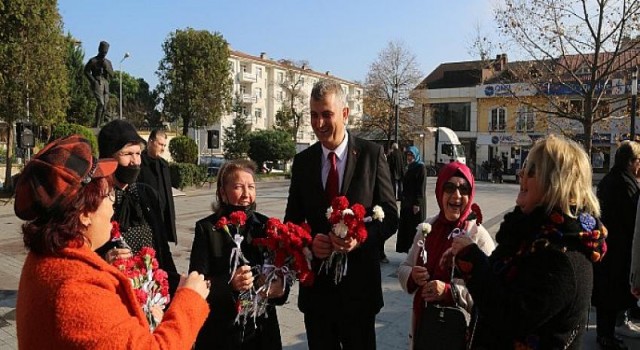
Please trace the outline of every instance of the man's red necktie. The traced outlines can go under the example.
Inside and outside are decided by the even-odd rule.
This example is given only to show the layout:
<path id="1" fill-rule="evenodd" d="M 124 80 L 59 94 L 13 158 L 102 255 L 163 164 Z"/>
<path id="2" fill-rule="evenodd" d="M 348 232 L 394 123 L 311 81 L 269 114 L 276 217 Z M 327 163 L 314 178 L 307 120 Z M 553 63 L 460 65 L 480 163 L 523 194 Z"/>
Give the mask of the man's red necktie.
<path id="1" fill-rule="evenodd" d="M 331 152 L 328 154 L 328 158 L 330 165 L 330 169 L 328 174 L 326 183 L 325 187 L 325 191 L 327 198 L 330 202 L 338 195 L 339 191 L 339 177 L 338 172 L 335 152 Z"/>

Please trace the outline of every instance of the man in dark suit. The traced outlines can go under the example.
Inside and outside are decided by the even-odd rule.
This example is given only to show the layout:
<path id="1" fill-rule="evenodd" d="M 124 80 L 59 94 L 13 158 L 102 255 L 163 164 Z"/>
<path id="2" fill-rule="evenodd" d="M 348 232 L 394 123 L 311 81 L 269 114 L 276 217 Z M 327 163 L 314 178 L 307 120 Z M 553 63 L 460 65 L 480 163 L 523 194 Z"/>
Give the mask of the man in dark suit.
<path id="1" fill-rule="evenodd" d="M 153 130 L 148 139 L 147 148 L 142 152 L 141 159 L 141 171 L 137 180 L 139 182 L 147 184 L 157 191 L 161 204 L 162 213 L 160 213 L 165 226 L 165 230 L 169 242 L 177 243 L 177 238 L 175 222 L 175 212 L 171 181 L 168 162 L 161 157 L 167 144 L 167 136 L 165 131 L 161 130 Z"/>
<path id="2" fill-rule="evenodd" d="M 310 287 L 300 286 L 298 305 L 303 313 L 309 349 L 376 349 L 375 317 L 383 305 L 379 259 L 379 244 L 383 236 L 392 234 L 397 228 L 397 209 L 388 166 L 383 148 L 371 142 L 359 139 L 347 133 L 345 127 L 349 113 L 345 100 L 345 95 L 339 82 L 321 81 L 314 85 L 310 100 L 311 125 L 319 141 L 294 157 L 292 176 L 285 216 L 285 220 L 297 223 L 306 222 L 311 226 L 313 239 L 312 246 L 316 276 L 314 285 Z M 338 194 L 346 196 L 350 204 L 361 203 L 370 213 L 374 205 L 380 205 L 386 214 L 383 223 L 376 221 L 367 224 L 368 238 L 361 245 L 353 239 L 342 239 L 333 234 L 325 214 L 331 199 L 324 189 L 337 168 L 337 179 L 335 187 Z M 320 264 L 334 251 L 346 252 L 348 256 L 348 270 L 339 283 L 334 283 L 333 270 L 328 273 L 318 271 Z M 330 159 L 334 157 L 331 153 L 335 154 L 335 166 Z"/>

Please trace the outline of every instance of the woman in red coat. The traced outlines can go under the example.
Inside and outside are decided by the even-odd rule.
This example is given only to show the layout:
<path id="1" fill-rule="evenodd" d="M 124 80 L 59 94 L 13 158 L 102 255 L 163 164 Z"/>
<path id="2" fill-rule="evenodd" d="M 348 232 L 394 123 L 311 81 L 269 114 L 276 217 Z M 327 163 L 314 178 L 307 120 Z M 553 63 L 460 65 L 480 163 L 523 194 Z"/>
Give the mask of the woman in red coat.
<path id="1" fill-rule="evenodd" d="M 95 251 L 110 239 L 114 194 L 111 176 L 118 164 L 112 159 L 96 160 L 92 155 L 89 141 L 75 135 L 55 141 L 44 148 L 25 167 L 16 185 L 15 214 L 26 222 L 22 227 L 25 245 L 29 251 L 20 280 L 16 312 L 18 348 L 26 349 L 190 349 L 209 311 L 205 298 L 210 293 L 202 275 L 194 273 L 182 281 L 169 308 L 157 328 L 151 333 L 145 316 L 127 277 L 114 267 L 106 263 Z"/>

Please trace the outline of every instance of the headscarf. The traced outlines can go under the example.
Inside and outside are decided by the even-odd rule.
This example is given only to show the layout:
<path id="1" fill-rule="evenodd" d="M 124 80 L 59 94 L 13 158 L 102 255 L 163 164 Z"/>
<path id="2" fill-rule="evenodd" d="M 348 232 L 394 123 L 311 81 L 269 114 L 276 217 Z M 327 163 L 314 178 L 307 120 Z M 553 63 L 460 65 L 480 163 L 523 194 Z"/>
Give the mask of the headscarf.
<path id="1" fill-rule="evenodd" d="M 418 149 L 414 146 L 410 146 L 406 147 L 405 153 L 410 153 L 412 154 L 414 158 L 414 162 L 411 163 L 407 165 L 407 169 L 411 169 L 417 166 L 424 166 L 424 164 L 421 158 L 421 155 Z"/>
<path id="2" fill-rule="evenodd" d="M 469 195 L 469 200 L 466 207 L 462 211 L 461 215 L 455 223 L 455 227 L 460 227 L 462 223 L 466 220 L 471 211 L 471 205 L 472 205 L 475 193 L 475 182 L 471 171 L 465 164 L 455 161 L 457 162 L 452 162 L 444 166 L 440 171 L 437 179 L 435 193 L 440 212 L 435 224 L 442 221 L 444 223 L 450 224 L 451 222 L 447 220 L 444 214 L 441 201 L 444 194 L 443 186 L 451 177 L 458 176 L 464 178 L 468 183 L 471 189 L 471 193 Z"/>

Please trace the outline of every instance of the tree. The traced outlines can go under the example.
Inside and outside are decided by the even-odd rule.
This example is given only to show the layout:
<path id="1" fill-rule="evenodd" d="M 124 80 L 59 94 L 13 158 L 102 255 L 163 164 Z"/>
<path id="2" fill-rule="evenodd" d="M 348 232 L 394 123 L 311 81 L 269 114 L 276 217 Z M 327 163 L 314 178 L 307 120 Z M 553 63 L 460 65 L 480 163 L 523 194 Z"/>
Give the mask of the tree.
<path id="1" fill-rule="evenodd" d="M 143 78 L 136 78 L 122 71 L 122 81 L 123 117 L 131 122 L 138 127 L 145 126 L 145 121 L 152 115 L 155 108 L 155 97 L 153 92 L 149 90 L 149 85 Z M 116 71 L 109 82 L 110 90 L 119 94 L 120 72 Z M 110 99 L 110 103 L 113 99 L 116 110 L 119 109 L 119 97 Z"/>
<path id="2" fill-rule="evenodd" d="M 196 164 L 198 159 L 198 147 L 195 141 L 187 136 L 181 135 L 176 137 L 172 138 L 169 144 L 169 150 L 172 158 L 175 162 L 182 163 L 187 163 Z"/>
<path id="3" fill-rule="evenodd" d="M 233 106 L 233 111 L 235 114 L 232 127 L 228 128 L 224 127 L 224 142 L 223 147 L 225 159 L 233 159 L 242 158 L 246 156 L 249 150 L 249 135 L 251 131 L 251 127 L 247 122 L 247 117 L 244 112 L 242 104 L 242 97 L 240 94 L 236 94 Z"/>
<path id="4" fill-rule="evenodd" d="M 572 132 L 571 126 L 577 124 L 586 136 L 584 145 L 587 152 L 591 152 L 594 124 L 619 114 L 625 108 L 627 96 L 612 94 L 612 80 L 619 78 L 628 81 L 630 68 L 639 65 L 637 56 L 640 51 L 640 40 L 637 36 L 640 29 L 640 4 L 637 0 L 605 1 L 581 0 L 502 0 L 502 6 L 496 9 L 495 18 L 508 44 L 515 44 L 529 60 L 518 65 L 510 65 L 508 73 L 502 76 L 507 81 L 524 82 L 535 89 L 536 95 L 545 99 L 546 103 L 528 103 L 541 115 L 558 117 L 548 119 L 549 123 L 555 120 L 565 121 L 567 125 L 560 124 L 556 131 L 565 133 Z"/>
<path id="5" fill-rule="evenodd" d="M 360 126 L 364 129 L 376 130 L 384 134 L 390 144 L 395 131 L 395 120 L 394 109 L 396 96 L 398 98 L 399 112 L 399 124 L 404 130 L 403 134 L 410 131 L 416 124 L 408 113 L 403 113 L 402 109 L 411 106 L 410 93 L 420 81 L 423 75 L 419 69 L 416 57 L 402 42 L 392 41 L 379 53 L 377 58 L 370 66 L 366 79 L 364 89 L 364 116 Z"/>
<path id="6" fill-rule="evenodd" d="M 161 61 L 157 73 L 159 80 L 158 91 L 163 97 L 162 101 L 165 112 L 182 119 L 182 131 L 186 136 L 189 126 L 207 125 L 218 122 L 223 114 L 230 109 L 231 100 L 232 82 L 229 65 L 229 47 L 222 34 L 188 28 L 171 33 L 163 44 L 163 49 L 165 56 Z"/>
<path id="7" fill-rule="evenodd" d="M 13 125 L 15 121 L 28 118 L 39 125 L 51 125 L 63 120 L 68 106 L 68 77 L 65 62 L 67 48 L 62 31 L 62 23 L 55 1 L 22 0 L 0 2 L 0 118 L 10 126 L 7 140 L 5 189 L 13 187 L 11 175 L 11 162 L 14 145 Z"/>
<path id="8" fill-rule="evenodd" d="M 258 131 L 251 133 L 249 137 L 249 147 L 248 156 L 262 168 L 262 165 L 267 161 L 273 161 L 275 162 L 280 160 L 287 161 L 293 158 L 296 153 L 295 143 L 286 131 L 278 130 L 258 130 Z"/>
<path id="9" fill-rule="evenodd" d="M 275 119 L 276 119 L 275 128 L 289 133 L 296 144 L 298 131 L 302 124 L 304 115 L 307 110 L 309 96 L 305 93 L 304 89 L 305 70 L 310 68 L 307 61 L 296 61 L 287 59 L 283 59 L 278 61 L 285 69 L 282 81 L 278 81 L 277 83 L 284 93 L 282 107 L 276 114 Z"/>
<path id="10" fill-rule="evenodd" d="M 95 104 L 88 81 L 84 73 L 85 56 L 84 52 L 80 46 L 78 41 L 69 32 L 65 38 L 67 50 L 65 64 L 67 68 L 68 78 L 69 105 L 66 112 L 66 121 L 85 126 L 91 126 L 94 118 Z"/>

